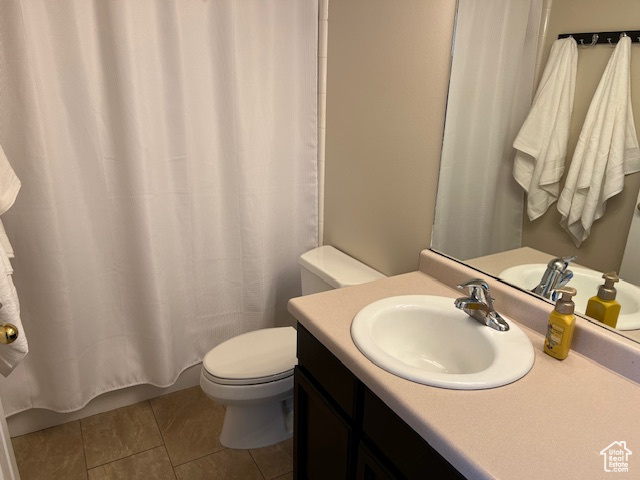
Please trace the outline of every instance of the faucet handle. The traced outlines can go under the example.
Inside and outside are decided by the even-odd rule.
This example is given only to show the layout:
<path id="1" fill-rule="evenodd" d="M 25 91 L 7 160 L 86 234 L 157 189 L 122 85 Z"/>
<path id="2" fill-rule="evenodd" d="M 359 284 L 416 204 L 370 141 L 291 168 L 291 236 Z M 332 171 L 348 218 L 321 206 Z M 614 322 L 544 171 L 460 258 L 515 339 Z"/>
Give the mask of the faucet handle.
<path id="1" fill-rule="evenodd" d="M 470 297 L 478 301 L 486 303 L 489 308 L 493 311 L 493 299 L 490 294 L 490 289 L 488 284 L 482 279 L 476 278 L 477 279 L 472 279 L 464 283 L 456 286 L 459 289 L 464 290 L 465 288 L 469 290 Z"/>
<path id="2" fill-rule="evenodd" d="M 462 284 L 457 285 L 457 288 L 462 289 L 470 287 L 479 287 L 483 289 L 483 290 L 487 292 L 489 291 L 489 287 L 487 283 L 483 280 L 479 278 L 475 278 L 475 279 L 468 280 L 468 281 Z"/>
<path id="3" fill-rule="evenodd" d="M 569 265 L 573 261 L 578 258 L 575 254 L 571 256 L 567 256 L 559 257 L 553 259 L 549 261 L 547 267 L 555 270 L 564 271 Z"/>

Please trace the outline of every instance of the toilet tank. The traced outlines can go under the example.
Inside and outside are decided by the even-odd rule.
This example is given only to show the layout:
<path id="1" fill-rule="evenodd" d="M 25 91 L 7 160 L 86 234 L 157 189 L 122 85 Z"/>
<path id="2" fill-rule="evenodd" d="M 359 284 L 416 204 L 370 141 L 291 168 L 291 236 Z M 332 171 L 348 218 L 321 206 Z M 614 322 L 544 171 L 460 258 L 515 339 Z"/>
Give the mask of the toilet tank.
<path id="1" fill-rule="evenodd" d="M 368 266 L 351 257 L 331 246 L 325 245 L 307 252 L 300 256 L 299 261 L 301 270 L 302 294 L 306 295 L 348 286 L 366 283 L 386 276 Z"/>

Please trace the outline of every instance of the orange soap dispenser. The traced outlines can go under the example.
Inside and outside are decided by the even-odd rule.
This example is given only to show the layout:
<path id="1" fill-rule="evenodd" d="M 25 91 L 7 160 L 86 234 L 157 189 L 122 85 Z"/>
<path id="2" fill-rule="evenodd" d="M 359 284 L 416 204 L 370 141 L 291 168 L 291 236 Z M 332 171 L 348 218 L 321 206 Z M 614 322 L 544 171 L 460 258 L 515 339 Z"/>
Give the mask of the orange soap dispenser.
<path id="1" fill-rule="evenodd" d="M 603 274 L 605 283 L 599 287 L 597 295 L 590 298 L 585 314 L 613 328 L 616 327 L 618 318 L 621 308 L 619 302 L 615 300 L 617 291 L 613 285 L 620 280 L 615 271 Z"/>
<path id="2" fill-rule="evenodd" d="M 571 298 L 577 294 L 575 289 L 571 287 L 563 287 L 555 290 L 562 296 L 557 301 L 554 309 L 550 315 L 544 345 L 544 352 L 557 359 L 562 360 L 566 358 L 570 350 L 575 324 L 575 318 L 574 313 L 575 305 Z"/>

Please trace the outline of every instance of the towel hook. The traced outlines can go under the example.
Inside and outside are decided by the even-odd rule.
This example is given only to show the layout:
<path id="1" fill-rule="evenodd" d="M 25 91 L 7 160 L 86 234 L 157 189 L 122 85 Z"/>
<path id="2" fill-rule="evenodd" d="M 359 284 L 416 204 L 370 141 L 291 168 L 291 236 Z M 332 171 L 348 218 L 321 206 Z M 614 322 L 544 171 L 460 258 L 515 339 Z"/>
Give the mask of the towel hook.
<path id="1" fill-rule="evenodd" d="M 580 39 L 580 42 L 581 46 L 587 46 L 587 47 L 596 45 L 599 37 L 599 35 L 594 33 L 592 36 L 592 40 L 590 44 L 586 44 L 584 43 L 584 39 Z"/>
<path id="2" fill-rule="evenodd" d="M 607 37 L 607 41 L 610 46 L 614 46 L 615 47 L 620 40 L 625 37 L 627 37 L 627 36 L 626 32 L 621 32 L 619 36 L 618 42 L 614 43 L 612 42 L 610 37 Z"/>

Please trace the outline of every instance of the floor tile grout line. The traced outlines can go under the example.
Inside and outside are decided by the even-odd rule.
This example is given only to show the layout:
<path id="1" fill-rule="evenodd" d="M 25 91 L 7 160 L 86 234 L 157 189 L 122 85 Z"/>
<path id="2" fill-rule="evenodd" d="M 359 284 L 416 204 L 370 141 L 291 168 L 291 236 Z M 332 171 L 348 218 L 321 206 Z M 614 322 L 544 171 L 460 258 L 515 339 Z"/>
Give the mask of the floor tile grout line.
<path id="1" fill-rule="evenodd" d="M 193 459 L 186 461 L 174 466 L 172 465 L 175 468 L 179 467 L 186 464 L 202 459 L 218 453 L 228 449 L 227 447 L 221 446 L 222 448 L 213 452 L 209 453 Z"/>
<path id="2" fill-rule="evenodd" d="M 248 452 L 252 460 L 258 471 L 263 479 L 264 480 L 268 479 L 267 478 L 266 476 L 263 472 L 258 464 L 253 457 L 249 449 L 249 451 Z"/>
<path id="3" fill-rule="evenodd" d="M 119 461 L 133 456 L 142 453 L 152 450 L 161 446 L 164 446 L 165 442 L 162 432 L 158 424 L 153 408 L 149 399 L 143 401 L 110 410 L 85 417 L 77 420 L 80 424 L 82 439 L 83 450 L 85 458 L 85 465 L 87 472 L 92 469 Z M 149 404 L 158 432 L 160 433 L 161 443 L 150 447 L 109 461 L 90 467 L 88 466 L 85 441 L 84 431 L 82 428 L 82 420 L 104 414 L 109 413 L 128 408 L 134 405 L 144 404 L 145 403 Z"/>
<path id="4" fill-rule="evenodd" d="M 85 441 L 85 437 L 82 425 L 82 419 L 78 420 L 80 431 L 81 440 L 82 446 L 85 465 L 85 469 L 87 473 L 87 479 L 88 477 L 88 471 L 89 471 L 86 452 Z"/>
<path id="5" fill-rule="evenodd" d="M 138 452 L 132 453 L 123 457 L 118 458 L 114 460 L 110 461 L 91 467 L 91 468 L 87 467 L 87 470 L 92 470 L 92 469 L 111 464 L 143 453 L 148 452 L 157 448 L 164 447 L 164 443 L 162 444 L 156 445 L 154 446 Z"/>
<path id="6" fill-rule="evenodd" d="M 152 414 L 157 427 L 162 439 L 162 443 L 166 450 L 172 467 L 174 467 L 173 462 L 166 447 L 166 440 L 164 434 L 160 425 L 158 421 L 157 416 L 155 410 L 151 401 L 153 399 L 148 400 Z"/>
<path id="7" fill-rule="evenodd" d="M 153 406 L 152 400 L 165 396 L 169 396 L 173 394 L 179 392 L 173 392 L 168 394 L 153 398 L 148 400 L 150 404 L 153 415 L 157 426 L 163 440 L 163 443 L 173 469 L 186 464 L 215 454 L 222 451 L 228 448 L 220 444 L 220 449 L 206 454 L 186 461 L 178 464 L 174 464 L 166 446 L 166 441 L 164 433 L 158 421 L 157 417 L 156 412 Z"/>
<path id="8" fill-rule="evenodd" d="M 262 470 L 260 467 L 260 466 L 254 457 L 251 451 L 251 449 L 247 449 L 248 452 L 253 462 L 256 466 L 263 479 L 266 480 L 266 475 Z"/>
<path id="9" fill-rule="evenodd" d="M 178 478 L 177 471 L 176 473 L 176 468 L 195 462 L 198 460 L 212 456 L 226 450 L 230 450 L 245 451 L 249 453 L 250 457 L 257 468 L 258 472 L 263 480 L 267 480 L 266 475 L 262 471 L 249 450 L 250 449 L 230 449 L 223 446 L 223 448 L 217 451 L 189 461 L 183 463 L 179 465 L 173 467 L 174 475 Z M 286 472 L 283 476 L 289 473 L 290 472 Z M 272 480 L 278 480 L 276 478 Z"/>
<path id="10" fill-rule="evenodd" d="M 166 444 L 162 443 L 164 444 L 162 445 L 164 449 L 168 459 L 169 459 L 171 467 L 171 470 L 173 474 L 174 478 L 174 480 L 178 480 L 178 476 L 175 470 L 175 467 L 173 467 L 168 451 L 166 447 Z"/>
<path id="11" fill-rule="evenodd" d="M 161 435 L 165 449 L 169 458 L 171 465 L 175 472 L 175 468 L 177 467 L 198 459 L 203 458 L 207 456 L 218 452 L 213 452 L 198 458 L 191 460 L 175 465 L 174 466 L 173 460 L 170 455 L 166 446 L 166 439 L 163 431 L 158 421 L 157 417 L 156 412 L 151 401 L 155 399 L 166 395 L 162 395 L 159 397 L 155 397 L 148 400 L 150 404 L 151 410 L 158 429 Z M 172 394 L 170 392 L 167 396 Z M 177 393 L 176 391 L 172 393 Z"/>

